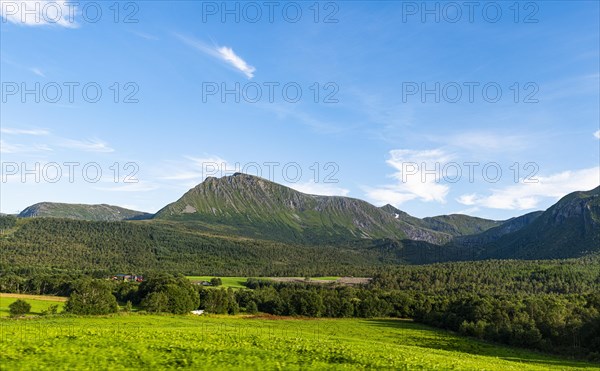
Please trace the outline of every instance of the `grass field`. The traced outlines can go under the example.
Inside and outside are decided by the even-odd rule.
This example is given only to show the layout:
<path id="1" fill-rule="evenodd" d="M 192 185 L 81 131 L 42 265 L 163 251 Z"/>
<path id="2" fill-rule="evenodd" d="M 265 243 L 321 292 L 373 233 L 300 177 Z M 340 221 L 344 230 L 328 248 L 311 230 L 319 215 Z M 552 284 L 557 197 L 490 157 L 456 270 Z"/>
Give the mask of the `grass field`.
<path id="1" fill-rule="evenodd" d="M 246 286 L 242 285 L 247 281 L 247 277 L 220 277 L 222 281 L 222 287 L 229 288 L 243 288 Z M 341 278 L 340 277 L 334 276 L 326 276 L 322 277 L 311 277 L 311 281 L 325 283 L 337 281 Z M 305 279 L 302 277 L 280 277 L 276 278 L 272 277 L 270 278 L 260 278 L 263 279 L 271 279 L 282 282 L 299 281 L 304 282 Z M 187 278 L 193 282 L 202 281 L 211 281 L 209 280 L 215 276 L 187 276 Z"/>
<path id="2" fill-rule="evenodd" d="M 341 277 L 335 276 L 325 276 L 323 277 L 311 277 L 311 280 L 324 281 L 336 281 Z"/>
<path id="3" fill-rule="evenodd" d="M 61 311 L 67 298 L 66 297 L 48 296 L 17 294 L 12 294 L 0 293 L 0 317 L 4 317 L 9 316 L 9 305 L 18 299 L 22 299 L 31 304 L 31 310 L 30 315 L 38 315 L 52 305 L 59 304 L 59 312 Z"/>
<path id="4" fill-rule="evenodd" d="M 243 282 L 244 284 L 247 279 L 246 277 L 220 277 L 222 281 L 222 287 L 229 288 L 229 287 L 234 288 L 244 288 Z M 209 281 L 216 276 L 187 276 L 187 278 L 193 282 L 202 281 Z"/>
<path id="5" fill-rule="evenodd" d="M 386 319 L 360 320 L 356 319 L 320 320 L 285 319 L 273 317 L 224 317 L 164 316 L 131 314 L 108 317 L 66 317 L 60 316 L 23 320 L 0 319 L 0 364 L 6 369 L 163 369 L 183 368 L 223 370 L 272 369 L 356 369 L 373 368 L 402 369 L 521 370 L 600 369 L 600 365 L 571 361 L 527 351 L 488 344 L 426 327 L 409 321 Z"/>

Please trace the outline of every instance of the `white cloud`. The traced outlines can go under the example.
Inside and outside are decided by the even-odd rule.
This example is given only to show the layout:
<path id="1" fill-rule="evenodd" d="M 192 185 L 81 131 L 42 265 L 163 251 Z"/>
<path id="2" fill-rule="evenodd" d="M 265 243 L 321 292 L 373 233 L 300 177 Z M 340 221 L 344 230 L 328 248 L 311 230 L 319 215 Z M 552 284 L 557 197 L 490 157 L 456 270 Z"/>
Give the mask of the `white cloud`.
<path id="1" fill-rule="evenodd" d="M 595 138 L 600 139 L 600 130 L 597 131 L 593 133 L 593 134 Z"/>
<path id="2" fill-rule="evenodd" d="M 52 26 L 52 25 L 69 28 L 77 28 L 78 24 L 75 22 L 74 15 L 77 14 L 77 7 L 72 2 L 63 0 L 53 1 L 49 0 L 19 1 L 0 0 L 0 16 L 3 20 L 16 24 L 26 26 Z"/>
<path id="3" fill-rule="evenodd" d="M 254 77 L 255 67 L 248 65 L 242 58 L 235 54 L 231 48 L 227 47 L 221 47 L 217 49 L 217 50 L 221 58 L 246 75 L 246 77 L 250 79 Z"/>
<path id="4" fill-rule="evenodd" d="M 46 78 L 45 74 L 38 68 L 34 67 L 29 70 L 38 76 Z"/>
<path id="5" fill-rule="evenodd" d="M 147 33 L 135 31 L 130 31 L 137 36 L 147 40 L 155 41 L 159 40 L 159 38 L 153 35 Z"/>
<path id="6" fill-rule="evenodd" d="M 586 169 L 565 171 L 545 177 L 537 176 L 538 183 L 521 183 L 497 189 L 491 189 L 491 194 L 486 196 L 474 194 L 464 194 L 457 198 L 456 201 L 467 206 L 477 206 L 495 209 L 516 210 L 524 210 L 536 208 L 543 199 L 551 198 L 555 201 L 567 194 L 576 191 L 590 190 L 600 185 L 600 167 L 596 167 Z"/>
<path id="7" fill-rule="evenodd" d="M 0 132 L 4 134 L 17 135 L 27 135 L 40 136 L 49 135 L 49 131 L 42 129 L 23 129 L 11 128 L 3 127 L 5 128 L 0 128 Z"/>
<path id="8" fill-rule="evenodd" d="M 173 185 L 177 188 L 183 188 L 187 189 L 192 188 L 205 180 L 207 176 L 220 177 L 226 175 L 230 175 L 239 170 L 239 165 L 231 164 L 218 156 L 211 156 L 209 155 L 204 157 L 184 156 L 187 161 L 183 162 L 179 161 L 171 161 L 167 164 L 163 165 L 154 172 L 157 179 L 161 180 Z"/>
<path id="9" fill-rule="evenodd" d="M 12 144 L 8 143 L 3 140 L 0 140 L 0 153 L 15 153 L 22 152 L 23 148 L 23 146 L 16 144 Z"/>
<path id="10" fill-rule="evenodd" d="M 488 152 L 504 152 L 508 149 L 513 150 L 522 150 L 527 148 L 531 139 L 523 136 L 506 134 L 507 133 L 495 132 L 471 131 L 452 135 L 436 137 L 430 137 L 431 140 L 453 146 L 470 150 L 476 150 Z"/>
<path id="11" fill-rule="evenodd" d="M 27 153 L 43 151 L 53 151 L 49 146 L 45 145 L 36 144 L 32 145 L 16 144 L 9 143 L 3 140 L 0 140 L 0 153 L 6 153 L 4 154 L 15 153 Z"/>
<path id="12" fill-rule="evenodd" d="M 185 43 L 204 53 L 219 59 L 225 62 L 244 74 L 249 79 L 253 78 L 256 68 L 250 65 L 234 52 L 232 48 L 225 46 L 209 46 L 200 41 L 182 35 L 175 34 L 175 36 Z"/>
<path id="13" fill-rule="evenodd" d="M 114 152 L 114 149 L 110 147 L 104 142 L 97 139 L 89 140 L 79 140 L 65 139 L 60 145 L 60 146 L 73 149 L 80 150 L 88 152 L 102 152 L 100 153 Z"/>
<path id="14" fill-rule="evenodd" d="M 452 160 L 453 156 L 440 149 L 426 150 L 407 150 L 402 149 L 390 151 L 390 158 L 386 162 L 398 171 L 391 176 L 398 181 L 396 184 L 383 186 L 372 188 L 365 188 L 367 198 L 371 199 L 377 204 L 384 204 L 389 203 L 395 206 L 398 206 L 407 201 L 417 199 L 427 202 L 434 201 L 444 203 L 449 190 L 448 186 L 440 183 L 442 165 Z"/>
<path id="15" fill-rule="evenodd" d="M 347 196 L 350 192 L 349 190 L 335 185 L 332 183 L 316 183 L 313 181 L 309 181 L 302 183 L 286 183 L 285 185 L 300 192 L 307 194 L 315 195 L 330 196 Z"/>

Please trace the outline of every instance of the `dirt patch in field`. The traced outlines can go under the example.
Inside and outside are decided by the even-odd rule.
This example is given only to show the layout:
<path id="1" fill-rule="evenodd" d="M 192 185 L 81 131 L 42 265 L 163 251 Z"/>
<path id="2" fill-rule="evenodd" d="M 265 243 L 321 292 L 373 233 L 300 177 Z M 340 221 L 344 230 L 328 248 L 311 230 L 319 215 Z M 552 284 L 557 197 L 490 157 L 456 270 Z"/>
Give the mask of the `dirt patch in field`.
<path id="1" fill-rule="evenodd" d="M 0 298 L 10 298 L 25 299 L 45 301 L 62 302 L 66 302 L 68 298 L 66 297 L 55 296 L 33 295 L 24 294 L 6 293 L 0 293 Z"/>

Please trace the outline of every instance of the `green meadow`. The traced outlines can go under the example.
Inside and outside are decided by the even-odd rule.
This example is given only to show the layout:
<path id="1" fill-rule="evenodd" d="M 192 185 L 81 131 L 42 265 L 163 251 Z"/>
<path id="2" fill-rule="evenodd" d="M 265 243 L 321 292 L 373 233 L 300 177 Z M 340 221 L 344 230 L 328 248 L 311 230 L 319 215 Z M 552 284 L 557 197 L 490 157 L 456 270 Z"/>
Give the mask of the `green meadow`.
<path id="1" fill-rule="evenodd" d="M 573 369 L 600 370 L 600 365 L 568 360 L 529 351 L 481 342 L 404 320 L 388 319 L 297 319 L 267 316 L 184 316 L 124 314 L 104 317 L 85 317 L 53 316 L 20 320 L 0 319 L 0 364 L 6 369 L 36 370 L 51 369 L 77 369 L 83 367 L 95 369 L 168 369 L 183 368 L 221 370 L 332 369 L 361 369 L 365 368 L 439 370 L 453 369 L 470 370 L 556 370 Z"/>
<path id="2" fill-rule="evenodd" d="M 229 287 L 234 288 L 244 288 L 245 286 L 243 285 L 247 279 L 246 277 L 219 277 L 222 281 L 222 287 L 229 288 Z M 186 276 L 190 281 L 195 282 L 204 281 L 208 281 L 217 276 Z"/>
<path id="3" fill-rule="evenodd" d="M 65 297 L 41 296 L 36 295 L 14 294 L 6 294 L 0 293 L 0 317 L 5 317 L 9 316 L 9 305 L 19 299 L 23 299 L 31 305 L 31 310 L 29 315 L 40 315 L 43 311 L 48 309 L 52 305 L 59 305 L 58 312 L 61 313 L 64 303 L 68 299 Z"/>
<path id="4" fill-rule="evenodd" d="M 222 287 L 229 288 L 245 288 L 244 284 L 248 278 L 246 277 L 219 277 L 222 281 Z M 332 282 L 336 281 L 341 278 L 337 276 L 324 276 L 322 277 L 311 277 L 309 281 L 320 282 Z M 186 276 L 192 282 L 208 281 L 217 276 Z M 285 277 L 280 279 L 284 282 L 289 279 L 293 279 L 304 280 L 304 277 Z M 265 277 L 261 277 L 261 279 L 270 279 Z"/>

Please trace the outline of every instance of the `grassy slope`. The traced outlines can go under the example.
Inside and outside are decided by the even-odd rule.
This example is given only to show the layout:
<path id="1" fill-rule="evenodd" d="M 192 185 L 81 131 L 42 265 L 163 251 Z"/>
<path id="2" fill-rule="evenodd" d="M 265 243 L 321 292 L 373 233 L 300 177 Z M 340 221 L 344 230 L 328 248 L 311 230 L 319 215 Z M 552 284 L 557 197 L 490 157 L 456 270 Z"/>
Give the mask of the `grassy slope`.
<path id="1" fill-rule="evenodd" d="M 383 237 L 404 238 L 405 236 L 398 223 L 391 215 L 364 201 L 352 198 L 319 196 L 304 194 L 287 187 L 253 176 L 239 174 L 218 179 L 209 178 L 185 194 L 177 201 L 168 205 L 157 213 L 155 218 L 190 222 L 203 225 L 212 230 L 258 238 L 266 238 L 280 241 L 310 243 L 336 243 L 361 239 Z"/>
<path id="2" fill-rule="evenodd" d="M 38 315 L 52 305 L 59 304 L 59 312 L 61 311 L 67 298 L 63 297 L 17 294 L 8 294 L 0 293 L 0 317 L 4 317 L 9 316 L 9 305 L 18 299 L 22 299 L 31 304 L 31 309 L 30 314 L 34 315 Z"/>
<path id="3" fill-rule="evenodd" d="M 24 321 L 0 320 L 4 335 L 0 344 L 0 364 L 9 369 L 71 369 L 85 366 L 97 369 L 171 369 L 185 367 L 196 369 L 232 370 L 265 369 L 360 369 L 364 368 L 498 370 L 545 370 L 577 367 L 591 369 L 600 367 L 581 362 L 575 362 L 526 351 L 479 342 L 406 321 L 385 319 L 373 320 L 279 320 L 233 317 L 191 317 L 129 315 L 125 316 L 87 318 L 57 317 Z"/>
<path id="4" fill-rule="evenodd" d="M 229 287 L 234 288 L 245 288 L 244 284 L 248 278 L 244 277 L 220 277 L 222 281 L 222 287 L 229 288 Z M 204 281 L 209 281 L 216 276 L 187 276 L 188 279 L 193 282 Z"/>
<path id="5" fill-rule="evenodd" d="M 64 218 L 95 221 L 115 221 L 136 218 L 147 218 L 151 216 L 150 214 L 143 212 L 127 209 L 121 207 L 103 204 L 99 205 L 73 204 L 61 203 L 43 202 L 31 206 L 22 211 L 18 216 L 25 217 L 45 217 Z"/>

